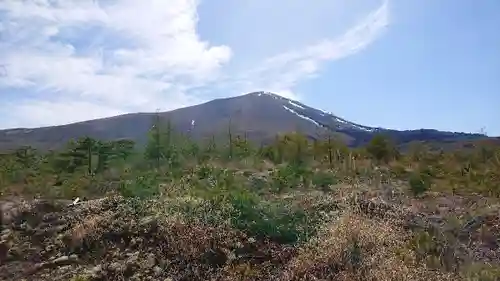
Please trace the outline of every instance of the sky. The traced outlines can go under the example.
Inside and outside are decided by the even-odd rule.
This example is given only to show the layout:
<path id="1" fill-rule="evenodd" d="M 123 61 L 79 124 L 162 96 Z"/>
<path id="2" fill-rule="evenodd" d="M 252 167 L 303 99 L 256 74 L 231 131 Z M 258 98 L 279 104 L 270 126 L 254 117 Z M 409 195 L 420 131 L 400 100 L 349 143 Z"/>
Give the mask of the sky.
<path id="1" fill-rule="evenodd" d="M 449 131 L 481 132 L 500 137 L 500 4 L 498 0 L 467 1 L 445 0 L 273 0 L 0 0 L 0 128 L 33 127 L 63 124 L 132 112 L 165 111 L 208 101 L 217 98 L 236 96 L 255 91 L 270 91 L 363 125 L 396 129 L 412 129 L 429 128 Z"/>

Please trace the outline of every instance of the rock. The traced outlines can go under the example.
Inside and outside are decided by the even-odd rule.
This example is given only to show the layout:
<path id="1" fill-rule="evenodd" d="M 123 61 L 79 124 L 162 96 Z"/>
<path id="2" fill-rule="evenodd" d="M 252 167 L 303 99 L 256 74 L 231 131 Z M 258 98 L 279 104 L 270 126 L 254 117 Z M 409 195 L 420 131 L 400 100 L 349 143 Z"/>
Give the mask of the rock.
<path id="1" fill-rule="evenodd" d="M 124 267 L 121 263 L 117 262 L 114 262 L 110 264 L 108 268 L 109 268 L 110 271 L 117 272 L 121 272 L 125 271 L 125 265 Z"/>
<path id="2" fill-rule="evenodd" d="M 52 263 L 56 263 L 55 264 L 68 262 L 71 259 L 67 256 L 62 256 L 58 258 L 56 258 L 56 259 L 52 261 Z"/>
<path id="3" fill-rule="evenodd" d="M 11 236 L 12 235 L 10 230 L 8 229 L 6 229 L 2 231 L 0 235 L 0 240 L 8 240 Z"/>
<path id="4" fill-rule="evenodd" d="M 58 219 L 58 215 L 55 213 L 50 213 L 43 215 L 42 220 L 42 222 L 46 223 L 51 222 L 52 222 Z"/>
<path id="5" fill-rule="evenodd" d="M 45 249 L 46 252 L 49 252 L 55 248 L 56 247 L 52 244 L 50 244 L 46 246 Z"/>
<path id="6" fill-rule="evenodd" d="M 144 265 L 147 267 L 145 268 L 153 268 L 156 264 L 156 258 L 154 254 L 151 253 L 147 255 L 146 261 Z"/>
<path id="7" fill-rule="evenodd" d="M 169 261 L 163 258 L 161 258 L 158 263 L 160 267 L 165 269 L 166 268 L 169 266 Z"/>
<path id="8" fill-rule="evenodd" d="M 13 258 L 17 257 L 21 257 L 22 255 L 22 250 L 17 247 L 11 247 L 8 251 L 8 255 Z"/>
<path id="9" fill-rule="evenodd" d="M 149 227 L 147 228 L 156 227 L 157 225 L 157 221 L 155 217 L 153 216 L 149 216 L 144 218 L 139 221 L 139 226 L 142 227 Z"/>
<path id="10" fill-rule="evenodd" d="M 161 267 L 157 266 L 156 265 L 153 269 L 154 275 L 157 277 L 161 275 L 163 271 L 163 269 Z"/>
<path id="11" fill-rule="evenodd" d="M 127 257 L 128 255 L 129 257 L 126 262 L 126 264 L 136 264 L 138 259 L 139 253 L 140 252 L 135 252 L 133 253 L 127 253 Z"/>
<path id="12" fill-rule="evenodd" d="M 90 272 L 93 278 L 98 278 L 102 276 L 103 270 L 101 265 L 96 265 L 98 266 L 93 267 Z"/>

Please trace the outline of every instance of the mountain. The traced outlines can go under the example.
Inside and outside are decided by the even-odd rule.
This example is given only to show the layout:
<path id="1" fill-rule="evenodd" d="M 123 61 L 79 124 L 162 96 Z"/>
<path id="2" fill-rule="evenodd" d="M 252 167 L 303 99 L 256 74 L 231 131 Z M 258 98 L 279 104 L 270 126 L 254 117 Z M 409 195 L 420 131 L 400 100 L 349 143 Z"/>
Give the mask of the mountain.
<path id="1" fill-rule="evenodd" d="M 364 144 L 372 138 L 375 133 L 384 133 L 388 135 L 398 144 L 404 144 L 413 141 L 420 141 L 448 143 L 487 138 L 484 135 L 437 131 L 428 129 L 401 131 L 370 127 L 348 121 L 331 113 L 316 109 L 295 101 L 267 92 L 254 92 L 242 96 L 212 100 L 208 102 L 167 112 L 158 113 L 161 119 L 170 121 L 174 129 L 183 132 L 188 132 L 196 139 L 226 133 L 230 127 L 234 134 L 246 135 L 248 139 L 260 142 L 265 142 L 273 139 L 277 133 L 284 133 L 298 130 L 312 138 L 319 138 L 330 132 L 352 146 L 356 146 Z M 12 149 L 24 145 L 28 145 L 41 149 L 57 149 L 72 139 L 87 136 L 104 140 L 123 139 L 131 139 L 143 144 L 156 113 L 135 113 L 111 117 L 75 123 L 66 125 L 36 128 L 23 128 L 0 130 L 0 150 Z"/>

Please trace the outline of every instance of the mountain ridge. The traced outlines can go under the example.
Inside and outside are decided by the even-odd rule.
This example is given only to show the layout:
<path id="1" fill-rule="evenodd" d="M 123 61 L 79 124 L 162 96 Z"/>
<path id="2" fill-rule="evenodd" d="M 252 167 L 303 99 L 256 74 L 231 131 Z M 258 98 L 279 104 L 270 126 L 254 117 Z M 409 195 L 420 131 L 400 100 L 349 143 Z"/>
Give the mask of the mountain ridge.
<path id="1" fill-rule="evenodd" d="M 183 132 L 188 132 L 196 139 L 200 139 L 209 135 L 226 132 L 230 124 L 235 134 L 247 135 L 250 140 L 261 142 L 274 138 L 277 133 L 286 133 L 294 131 L 300 131 L 313 139 L 325 134 L 333 134 L 352 146 L 363 145 L 372 138 L 375 133 L 383 133 L 389 135 L 398 145 L 414 141 L 436 141 L 448 143 L 457 141 L 489 138 L 485 135 L 457 132 L 448 132 L 431 129 L 403 130 L 397 130 L 366 126 L 352 122 L 326 111 L 314 108 L 300 102 L 280 96 L 270 92 L 260 91 L 239 96 L 215 99 L 204 103 L 159 113 L 141 112 L 83 121 L 62 125 L 33 128 L 17 128 L 0 130 L 0 150 L 11 149 L 21 146 L 30 146 L 41 149 L 55 149 L 65 144 L 70 140 L 85 136 L 106 140 L 123 139 L 131 139 L 139 143 L 145 143 L 147 132 L 152 124 L 153 117 L 158 113 L 162 120 L 170 120 L 174 129 Z"/>

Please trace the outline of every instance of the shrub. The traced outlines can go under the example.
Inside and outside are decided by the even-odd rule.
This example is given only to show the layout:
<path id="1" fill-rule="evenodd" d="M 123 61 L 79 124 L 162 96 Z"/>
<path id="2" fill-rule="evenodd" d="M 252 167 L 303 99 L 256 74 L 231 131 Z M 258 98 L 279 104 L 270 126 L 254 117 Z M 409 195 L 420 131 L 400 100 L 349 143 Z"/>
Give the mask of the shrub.
<path id="1" fill-rule="evenodd" d="M 429 190 L 431 186 L 431 182 L 429 176 L 422 172 L 418 171 L 417 172 L 413 172 L 410 176 L 409 181 L 410 188 L 413 194 L 416 196 L 420 195 L 424 193 Z"/>
<path id="2" fill-rule="evenodd" d="M 288 164 L 279 167 L 272 172 L 273 187 L 275 188 L 275 191 L 280 192 L 288 188 L 293 188 L 298 186 L 301 182 L 301 176 L 295 165 Z"/>
<path id="3" fill-rule="evenodd" d="M 478 263 L 477 264 L 473 264 L 466 268 L 465 276 L 465 280 L 468 281 L 491 281 L 500 280 L 500 269 L 498 266 L 486 264 Z"/>
<path id="4" fill-rule="evenodd" d="M 376 134 L 367 145 L 366 150 L 375 160 L 387 162 L 396 155 L 396 150 L 394 146 L 390 141 L 390 140 L 387 136 L 380 134 Z"/>
<path id="5" fill-rule="evenodd" d="M 159 193 L 159 183 L 155 174 L 144 174 L 146 175 L 138 176 L 132 180 L 125 180 L 120 183 L 119 191 L 122 196 L 127 197 L 136 197 L 144 199 L 151 197 Z"/>
<path id="6" fill-rule="evenodd" d="M 300 209 L 295 209 L 291 207 L 273 202 L 258 201 L 257 198 L 244 193 L 232 194 L 231 203 L 234 211 L 231 215 L 231 224 L 235 227 L 245 232 L 250 235 L 261 239 L 266 238 L 282 243 L 294 243 L 300 240 L 305 240 L 315 232 L 315 224 L 310 219 L 305 211 Z"/>
<path id="7" fill-rule="evenodd" d="M 321 171 L 314 173 L 314 174 L 312 178 L 312 182 L 314 186 L 318 187 L 325 192 L 330 190 L 330 186 L 338 183 L 338 180 L 336 176 L 332 173 L 328 171 Z"/>

